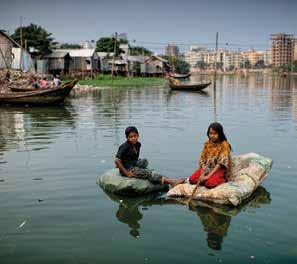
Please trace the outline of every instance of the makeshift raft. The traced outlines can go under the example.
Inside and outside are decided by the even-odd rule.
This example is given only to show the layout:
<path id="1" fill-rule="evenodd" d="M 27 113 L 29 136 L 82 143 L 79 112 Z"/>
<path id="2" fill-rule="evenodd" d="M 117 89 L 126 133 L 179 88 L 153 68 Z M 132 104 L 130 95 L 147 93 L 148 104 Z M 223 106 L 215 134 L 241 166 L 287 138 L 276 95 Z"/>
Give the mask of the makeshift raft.
<path id="1" fill-rule="evenodd" d="M 162 185 L 158 184 L 153 184 L 147 180 L 137 178 L 133 177 L 129 177 L 121 176 L 119 172 L 119 169 L 115 168 L 116 169 L 111 169 L 103 173 L 97 180 L 97 184 L 101 187 L 106 191 L 110 193 L 127 196 L 138 196 L 155 192 L 162 191 L 168 191 L 168 185 L 166 184 Z"/>
<path id="2" fill-rule="evenodd" d="M 235 206 L 239 205 L 246 199 L 252 195 L 252 194 L 267 176 L 272 164 L 272 160 L 255 153 L 246 154 L 237 156 L 233 158 L 233 170 L 231 179 L 226 183 L 224 183 L 212 189 L 208 189 L 202 185 L 198 187 L 193 197 L 193 200 L 199 200 L 221 204 L 229 204 Z M 168 197 L 174 197 L 189 198 L 194 190 L 195 185 L 185 183 L 176 186 L 167 193 Z"/>

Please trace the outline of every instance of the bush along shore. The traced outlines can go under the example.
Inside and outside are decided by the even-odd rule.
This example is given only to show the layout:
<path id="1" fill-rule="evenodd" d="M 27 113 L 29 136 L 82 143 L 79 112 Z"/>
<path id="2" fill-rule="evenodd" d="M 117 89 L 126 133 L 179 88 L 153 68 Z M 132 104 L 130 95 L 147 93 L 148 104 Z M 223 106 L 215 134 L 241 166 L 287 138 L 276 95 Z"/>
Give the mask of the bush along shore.
<path id="1" fill-rule="evenodd" d="M 99 75 L 94 78 L 96 79 L 79 80 L 78 83 L 79 85 L 83 85 L 99 87 L 136 87 L 159 86 L 163 86 L 166 84 L 166 80 L 162 77 L 121 77 L 115 76 L 111 78 L 111 76 L 109 75 Z"/>

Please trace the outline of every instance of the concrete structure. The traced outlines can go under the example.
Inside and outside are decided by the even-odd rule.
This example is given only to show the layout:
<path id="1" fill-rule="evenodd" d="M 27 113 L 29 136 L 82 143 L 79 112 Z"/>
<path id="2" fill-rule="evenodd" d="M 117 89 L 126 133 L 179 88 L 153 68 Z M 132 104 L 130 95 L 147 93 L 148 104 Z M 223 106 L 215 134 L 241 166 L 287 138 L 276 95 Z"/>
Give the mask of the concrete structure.
<path id="1" fill-rule="evenodd" d="M 119 48 L 123 50 L 123 54 L 127 56 L 131 55 L 130 54 L 129 45 L 127 44 L 121 44 L 120 43 Z"/>
<path id="2" fill-rule="evenodd" d="M 297 60 L 297 38 L 295 38 L 294 45 L 294 61 Z"/>
<path id="3" fill-rule="evenodd" d="M 244 58 L 250 62 L 251 66 L 251 67 L 255 67 L 260 64 L 264 65 L 266 66 L 271 64 L 271 62 L 270 51 L 260 50 L 261 51 L 256 51 L 252 49 L 250 49 L 246 52 L 244 52 Z"/>
<path id="4" fill-rule="evenodd" d="M 92 45 L 90 41 L 84 41 L 80 42 L 80 45 L 82 49 L 91 49 L 92 47 Z"/>
<path id="5" fill-rule="evenodd" d="M 289 64 L 293 61 L 294 51 L 294 41 L 293 35 L 283 33 L 279 33 L 277 34 L 272 34 L 270 35 L 271 45 L 271 52 L 272 62 L 273 66 L 278 67 L 284 65 Z"/>
<path id="6" fill-rule="evenodd" d="M 168 56 L 178 56 L 179 52 L 179 50 L 178 46 L 173 43 L 171 44 L 167 44 L 167 46 L 165 48 L 165 54 Z"/>

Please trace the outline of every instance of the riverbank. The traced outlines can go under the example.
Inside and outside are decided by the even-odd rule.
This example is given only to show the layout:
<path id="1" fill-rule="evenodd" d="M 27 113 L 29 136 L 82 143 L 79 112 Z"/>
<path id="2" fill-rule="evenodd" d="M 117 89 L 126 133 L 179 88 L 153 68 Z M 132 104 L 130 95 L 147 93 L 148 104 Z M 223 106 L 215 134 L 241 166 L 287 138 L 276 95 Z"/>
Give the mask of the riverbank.
<path id="1" fill-rule="evenodd" d="M 127 77 L 113 77 L 112 79 L 110 75 L 99 75 L 94 79 L 84 80 L 80 80 L 78 81 L 78 85 L 86 86 L 103 87 L 135 87 L 156 86 L 163 86 L 166 84 L 166 80 L 162 77 L 135 77 L 131 78 Z"/>

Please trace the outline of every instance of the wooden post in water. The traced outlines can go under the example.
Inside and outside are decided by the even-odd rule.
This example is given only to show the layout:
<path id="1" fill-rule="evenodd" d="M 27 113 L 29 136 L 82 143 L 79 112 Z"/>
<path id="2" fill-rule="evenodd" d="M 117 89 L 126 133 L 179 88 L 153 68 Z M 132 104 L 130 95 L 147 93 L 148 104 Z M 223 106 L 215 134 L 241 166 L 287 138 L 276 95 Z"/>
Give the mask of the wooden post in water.
<path id="1" fill-rule="evenodd" d="M 117 37 L 117 32 L 115 32 L 114 45 L 114 51 L 112 63 L 111 80 L 113 77 L 114 71 L 114 67 L 115 59 L 116 51 Z"/>

